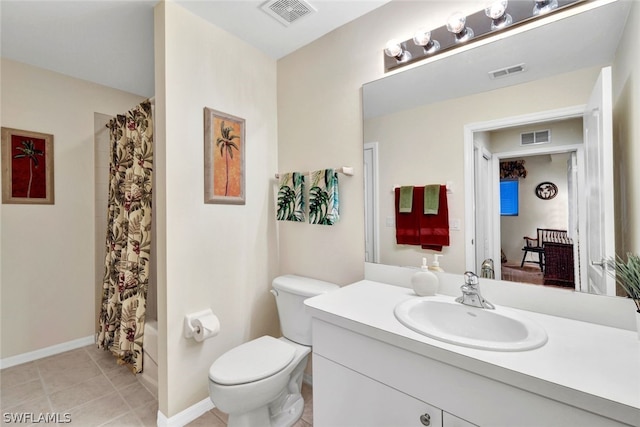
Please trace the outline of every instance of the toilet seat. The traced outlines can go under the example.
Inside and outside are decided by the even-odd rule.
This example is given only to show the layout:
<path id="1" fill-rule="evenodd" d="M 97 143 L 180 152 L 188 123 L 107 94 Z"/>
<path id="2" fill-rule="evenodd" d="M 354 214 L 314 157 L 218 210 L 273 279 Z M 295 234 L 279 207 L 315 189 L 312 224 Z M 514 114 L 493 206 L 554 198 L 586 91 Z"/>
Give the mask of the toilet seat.
<path id="1" fill-rule="evenodd" d="M 248 342 L 230 350 L 217 359 L 211 366 L 209 372 L 209 377 L 213 382 L 223 385 L 238 385 L 258 381 L 274 374 L 285 368 L 293 359 L 296 352 L 295 347 L 281 340 L 268 336 L 264 336 Z"/>

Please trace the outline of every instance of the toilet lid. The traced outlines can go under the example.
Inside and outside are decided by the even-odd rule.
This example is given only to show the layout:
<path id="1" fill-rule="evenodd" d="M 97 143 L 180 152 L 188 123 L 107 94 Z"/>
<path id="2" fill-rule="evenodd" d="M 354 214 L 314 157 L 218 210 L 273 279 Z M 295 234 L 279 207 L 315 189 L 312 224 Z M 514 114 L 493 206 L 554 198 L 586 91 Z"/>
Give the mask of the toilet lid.
<path id="1" fill-rule="evenodd" d="M 293 360 L 295 353 L 295 348 L 285 342 L 269 336 L 263 336 L 232 349 L 221 356 L 211 365 L 209 372 L 209 378 L 216 383 L 224 385 L 237 385 L 257 381 L 272 375 L 286 367 Z"/>

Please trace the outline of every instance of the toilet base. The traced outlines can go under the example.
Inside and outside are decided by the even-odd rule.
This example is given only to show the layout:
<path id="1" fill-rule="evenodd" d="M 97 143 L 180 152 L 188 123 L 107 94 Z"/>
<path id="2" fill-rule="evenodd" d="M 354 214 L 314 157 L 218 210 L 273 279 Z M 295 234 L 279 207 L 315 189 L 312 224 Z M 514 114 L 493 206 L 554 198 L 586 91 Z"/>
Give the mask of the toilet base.
<path id="1" fill-rule="evenodd" d="M 271 420 L 268 409 L 267 407 L 262 407 L 253 411 L 247 412 L 240 414 L 229 414 L 228 426 L 239 427 L 271 426 Z"/>
<path id="2" fill-rule="evenodd" d="M 304 408 L 304 401 L 301 394 L 289 394 L 282 397 L 284 399 L 278 399 L 279 404 L 266 407 L 262 407 L 252 411 L 240 414 L 229 414 L 228 427 L 254 427 L 258 426 L 291 427 L 301 418 Z M 275 414 L 271 412 L 274 409 L 279 411 Z"/>
<path id="3" fill-rule="evenodd" d="M 280 412 L 276 414 L 271 414 L 271 425 L 274 426 L 291 427 L 301 418 L 304 408 L 304 401 L 301 394 L 288 394 L 285 400 L 284 405 L 280 406 Z"/>

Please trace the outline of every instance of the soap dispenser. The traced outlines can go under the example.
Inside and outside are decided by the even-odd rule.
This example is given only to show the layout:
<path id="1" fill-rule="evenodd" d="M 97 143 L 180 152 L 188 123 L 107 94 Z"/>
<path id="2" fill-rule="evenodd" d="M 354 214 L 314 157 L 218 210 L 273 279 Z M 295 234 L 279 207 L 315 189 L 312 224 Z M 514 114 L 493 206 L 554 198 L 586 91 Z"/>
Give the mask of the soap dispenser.
<path id="1" fill-rule="evenodd" d="M 439 283 L 439 279 L 433 272 L 429 271 L 429 267 L 427 265 L 427 258 L 423 256 L 421 270 L 413 275 L 411 279 L 412 288 L 418 296 L 433 296 L 438 291 Z"/>
<path id="2" fill-rule="evenodd" d="M 430 267 L 429 265 L 429 270 L 433 271 L 444 272 L 444 271 L 439 265 L 439 260 L 438 262 L 439 257 L 442 257 L 442 255 L 438 254 L 433 254 L 433 261 L 431 265 Z"/>

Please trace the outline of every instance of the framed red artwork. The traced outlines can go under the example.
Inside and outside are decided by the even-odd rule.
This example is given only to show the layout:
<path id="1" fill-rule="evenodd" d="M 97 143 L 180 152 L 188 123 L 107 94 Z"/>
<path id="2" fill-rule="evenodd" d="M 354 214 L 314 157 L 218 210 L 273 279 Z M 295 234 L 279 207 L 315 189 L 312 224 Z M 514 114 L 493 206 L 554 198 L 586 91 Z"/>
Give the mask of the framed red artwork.
<path id="1" fill-rule="evenodd" d="M 54 204 L 54 168 L 53 135 L 23 130 L 1 127 L 2 171 L 2 204 Z"/>

